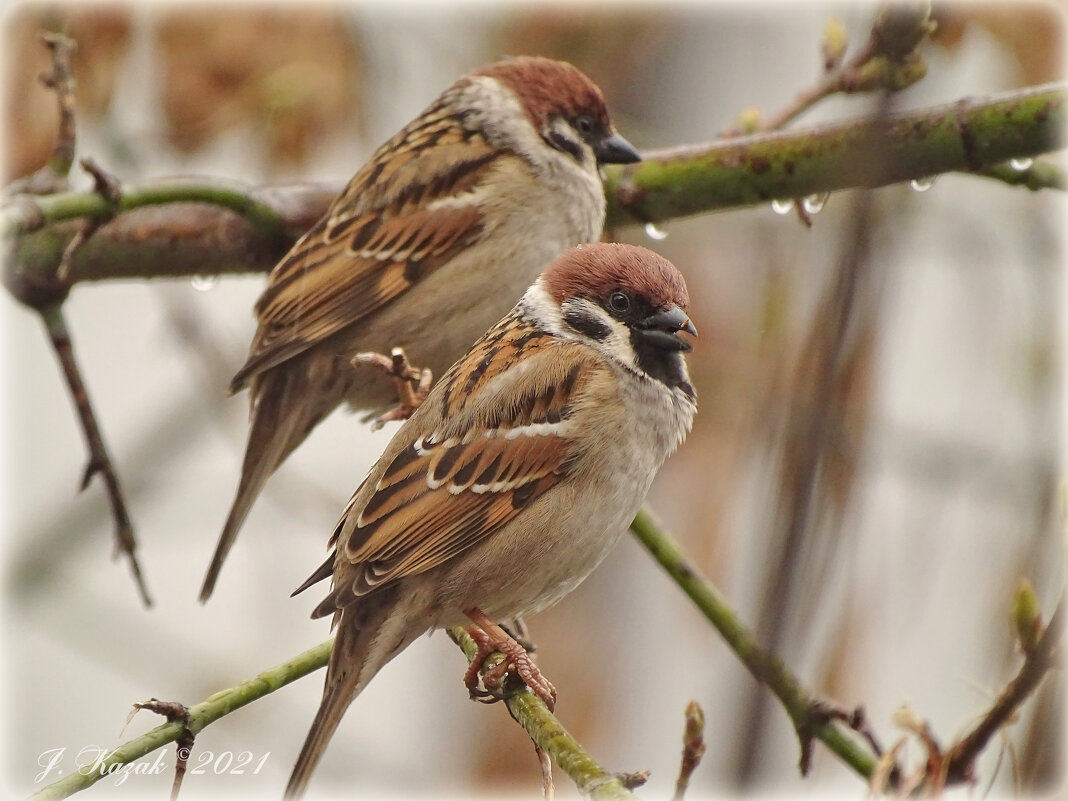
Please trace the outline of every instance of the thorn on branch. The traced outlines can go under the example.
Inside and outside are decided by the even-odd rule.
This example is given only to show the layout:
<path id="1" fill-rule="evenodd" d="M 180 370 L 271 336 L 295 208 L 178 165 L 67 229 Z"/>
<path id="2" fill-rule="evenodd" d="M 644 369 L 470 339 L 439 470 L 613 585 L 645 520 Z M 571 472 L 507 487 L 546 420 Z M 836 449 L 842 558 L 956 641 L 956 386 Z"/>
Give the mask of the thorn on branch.
<path id="1" fill-rule="evenodd" d="M 94 476 L 100 475 L 105 484 L 115 523 L 116 555 L 123 552 L 128 558 L 137 588 L 146 607 L 152 606 L 152 601 L 147 589 L 136 554 L 136 540 L 119 481 L 106 447 L 73 351 L 72 342 L 60 304 L 38 310 L 62 370 L 86 440 L 89 456 L 80 486 L 83 491 Z"/>
<path id="2" fill-rule="evenodd" d="M 81 159 L 80 164 L 94 178 L 94 191 L 106 201 L 110 208 L 110 213 L 104 217 L 83 218 L 79 229 L 66 246 L 62 254 L 56 272 L 57 279 L 68 286 L 74 258 L 86 241 L 108 220 L 118 212 L 121 199 L 121 191 L 119 181 L 88 157 Z"/>
<path id="3" fill-rule="evenodd" d="M 120 184 L 117 178 L 106 171 L 91 158 L 87 157 L 80 160 L 80 165 L 94 178 L 94 191 L 106 200 L 117 210 L 122 198 Z"/>
<path id="4" fill-rule="evenodd" d="M 626 790 L 633 790 L 644 785 L 649 779 L 651 773 L 648 769 L 644 769 L 633 772 L 623 772 L 615 774 L 615 776 Z"/>

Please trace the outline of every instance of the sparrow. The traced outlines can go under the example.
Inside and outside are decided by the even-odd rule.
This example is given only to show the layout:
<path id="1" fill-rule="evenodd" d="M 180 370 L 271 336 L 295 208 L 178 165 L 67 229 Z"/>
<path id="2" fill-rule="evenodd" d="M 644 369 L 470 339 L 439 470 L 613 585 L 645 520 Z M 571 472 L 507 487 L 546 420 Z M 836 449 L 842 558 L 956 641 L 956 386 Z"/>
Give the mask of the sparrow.
<path id="1" fill-rule="evenodd" d="M 592 81 L 571 64 L 538 57 L 519 57 L 486 65 L 457 80 L 417 118 L 377 150 L 312 229 L 302 237 L 272 271 L 254 310 L 259 323 L 246 362 L 231 381 L 231 392 L 250 389 L 250 426 L 239 486 L 200 593 L 202 603 L 211 596 L 223 562 L 265 481 L 318 423 L 343 401 L 373 417 L 388 406 L 395 391 L 390 383 L 350 365 L 355 354 L 404 348 L 435 374 L 446 368 L 501 316 L 541 271 L 569 247 L 600 238 L 606 209 L 599 164 L 637 162 L 641 156 L 613 127 L 602 93 Z"/>
<path id="2" fill-rule="evenodd" d="M 500 650 L 508 659 L 494 670 L 499 680 L 510 667 L 552 707 L 556 692 L 514 638 L 495 622 L 529 615 L 546 608 L 575 588 L 603 559 L 632 520 L 658 469 L 688 434 L 697 405 L 683 354 L 692 347 L 679 333 L 697 334 L 685 311 L 689 300 L 683 277 L 670 262 L 643 247 L 598 243 L 574 247 L 549 265 L 510 312 L 449 369 L 410 418 L 400 428 L 347 505 L 330 538 L 331 555 L 294 595 L 329 577 L 333 586 L 311 617 L 331 616 L 336 635 L 327 671 L 323 697 L 286 789 L 286 798 L 299 798 L 349 704 L 388 661 L 428 630 L 467 624 L 480 649 L 463 679 L 475 696 L 479 667 L 489 653 Z"/>

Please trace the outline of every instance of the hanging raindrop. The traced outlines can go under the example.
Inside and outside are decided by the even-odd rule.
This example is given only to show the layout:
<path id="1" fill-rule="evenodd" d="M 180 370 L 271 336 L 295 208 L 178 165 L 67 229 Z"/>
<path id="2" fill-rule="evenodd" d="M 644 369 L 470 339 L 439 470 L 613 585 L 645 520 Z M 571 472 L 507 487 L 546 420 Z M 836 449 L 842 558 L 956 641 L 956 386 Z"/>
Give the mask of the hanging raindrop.
<path id="1" fill-rule="evenodd" d="M 910 180 L 910 185 L 916 192 L 924 192 L 930 189 L 934 185 L 935 179 L 933 176 Z"/>
<path id="2" fill-rule="evenodd" d="M 645 225 L 645 233 L 649 238 L 658 241 L 666 240 L 668 234 L 667 232 L 659 228 L 653 223 L 650 222 Z"/>
<path id="3" fill-rule="evenodd" d="M 190 282 L 193 289 L 198 291 L 205 292 L 209 291 L 215 287 L 218 281 L 218 277 L 214 275 L 197 275 L 192 278 Z"/>
<path id="4" fill-rule="evenodd" d="M 807 196 L 802 202 L 803 207 L 806 212 L 810 214 L 818 214 L 824 207 L 829 197 L 829 193 L 821 193 Z"/>
<path id="5" fill-rule="evenodd" d="M 790 213 L 794 206 L 794 201 L 791 199 L 776 199 L 772 201 L 772 209 L 776 214 L 783 215 Z"/>
<path id="6" fill-rule="evenodd" d="M 1034 163 L 1032 158 L 1024 157 L 1026 158 L 1014 158 L 1009 161 L 1010 165 L 1014 170 L 1021 171 L 1029 169 Z"/>

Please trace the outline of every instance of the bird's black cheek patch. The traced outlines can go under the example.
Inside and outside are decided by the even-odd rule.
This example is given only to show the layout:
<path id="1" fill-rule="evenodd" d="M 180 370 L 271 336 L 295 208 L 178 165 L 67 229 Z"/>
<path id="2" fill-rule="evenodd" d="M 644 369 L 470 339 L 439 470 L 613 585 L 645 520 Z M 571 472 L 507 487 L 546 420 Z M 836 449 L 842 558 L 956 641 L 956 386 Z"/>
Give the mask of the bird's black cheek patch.
<path id="1" fill-rule="evenodd" d="M 608 325 L 586 310 L 573 308 L 565 311 L 563 315 L 564 322 L 574 330 L 596 341 L 603 341 L 610 335 L 611 329 Z"/>
<path id="2" fill-rule="evenodd" d="M 655 340 L 651 339 L 638 330 L 631 329 L 631 344 L 635 354 L 637 366 L 649 376 L 672 388 L 689 386 L 683 359 L 679 350 L 667 350 L 657 345 Z"/>

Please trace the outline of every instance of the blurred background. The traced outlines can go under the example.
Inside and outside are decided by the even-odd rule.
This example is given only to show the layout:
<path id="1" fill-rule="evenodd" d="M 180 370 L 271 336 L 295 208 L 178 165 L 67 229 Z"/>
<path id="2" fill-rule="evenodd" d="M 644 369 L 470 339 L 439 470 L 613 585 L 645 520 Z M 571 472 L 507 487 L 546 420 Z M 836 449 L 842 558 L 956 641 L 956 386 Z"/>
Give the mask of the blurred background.
<path id="1" fill-rule="evenodd" d="M 808 229 L 769 205 L 668 223 L 655 240 L 638 227 L 611 232 L 614 238 L 656 248 L 687 275 L 700 336 L 690 362 L 701 404 L 694 431 L 656 481 L 650 501 L 702 569 L 810 688 L 848 707 L 861 704 L 885 747 L 904 737 L 891 715 L 905 703 L 948 745 L 982 714 L 1019 665 L 1008 615 L 1020 579 L 1030 579 L 1048 616 L 1064 586 L 1063 462 L 1064 197 L 947 174 L 933 183 L 878 189 L 865 228 L 872 244 L 849 297 L 855 314 L 829 398 L 812 386 L 852 230 L 857 193 L 833 194 Z M 124 725 L 132 703 L 154 697 L 193 704 L 328 638 L 328 625 L 307 619 L 320 594 L 288 595 L 324 558 L 326 539 L 346 501 L 397 426 L 373 434 L 344 411 L 336 413 L 279 469 L 251 513 L 210 603 L 195 598 L 236 484 L 246 433 L 247 397 L 225 394 L 255 329 L 251 308 L 264 278 L 79 284 L 66 305 L 75 348 L 128 500 L 155 609 L 142 609 L 124 561 L 112 561 L 112 522 L 100 483 L 77 493 L 86 453 L 65 386 L 36 316 L 3 296 L 4 738 L 0 767 L 7 796 L 31 793 L 42 751 L 115 745 L 159 723 L 146 711 Z M 571 60 L 602 86 L 619 131 L 641 149 L 711 140 L 749 106 L 773 114 L 820 78 L 822 27 L 832 14 L 843 21 L 854 51 L 868 36 L 871 6 L 809 2 L 783 4 L 529 5 L 371 3 L 359 5 L 17 5 L 3 16 L 4 181 L 32 171 L 46 159 L 56 131 L 54 100 L 35 80 L 49 65 L 35 32 L 50 27 L 75 37 L 79 150 L 128 182 L 196 173 L 257 183 L 347 180 L 371 153 L 460 74 L 504 54 L 537 53 Z M 798 746 L 788 720 L 661 569 L 629 536 L 597 572 L 561 604 L 530 621 L 540 664 L 560 691 L 559 718 L 612 771 L 652 770 L 643 798 L 669 798 L 677 776 L 685 703 L 695 698 L 707 712 L 708 751 L 692 782 L 691 796 L 865 796 L 863 782 L 817 743 L 811 776 L 797 775 Z M 440 632 L 417 643 L 385 669 L 351 708 L 313 782 L 313 793 L 360 798 L 540 794 L 538 766 L 528 740 L 502 707 L 472 704 L 460 683 L 465 661 Z M 1063 79 L 1064 4 L 935 5 L 939 33 L 923 49 L 929 75 L 895 99 L 896 108 L 915 108 Z M 278 797 L 319 700 L 319 673 L 218 721 L 196 739 L 196 752 L 269 754 L 257 775 L 186 775 L 182 798 Z M 978 789 L 1004 796 L 1063 790 L 1065 683 L 1055 673 L 980 762 Z M 169 772 L 96 785 L 93 797 L 165 797 Z M 871 113 L 871 98 L 826 101 L 794 125 Z M 558 798 L 578 796 L 567 777 L 557 771 Z M 913 740 L 902 754 L 913 768 L 925 755 Z M 814 415 L 824 422 L 816 442 L 804 440 Z"/>

